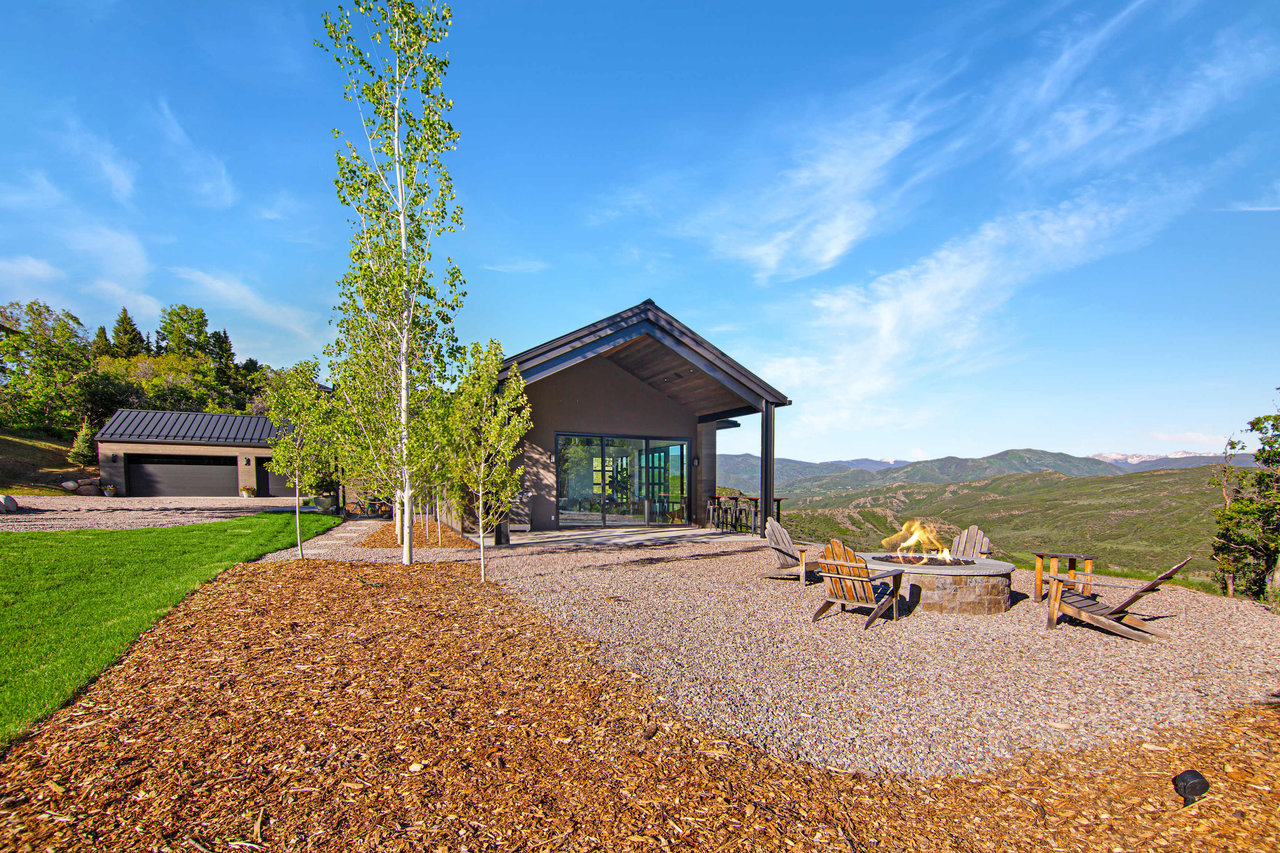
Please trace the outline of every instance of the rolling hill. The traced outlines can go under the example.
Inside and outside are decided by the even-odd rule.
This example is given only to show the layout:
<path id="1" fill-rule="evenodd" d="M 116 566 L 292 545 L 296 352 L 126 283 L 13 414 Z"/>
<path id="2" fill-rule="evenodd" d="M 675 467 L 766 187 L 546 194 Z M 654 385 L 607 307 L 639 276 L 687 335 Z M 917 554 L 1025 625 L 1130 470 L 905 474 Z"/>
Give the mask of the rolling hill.
<path id="1" fill-rule="evenodd" d="M 1008 474 L 1052 470 L 1072 476 L 1119 475 L 1122 469 L 1101 460 L 1031 449 L 1005 451 L 978 459 L 952 457 L 902 464 L 887 465 L 876 470 L 849 467 L 852 462 L 864 462 L 876 460 L 851 460 L 847 462 L 809 463 L 786 459 L 776 459 L 775 480 L 777 495 L 785 497 L 804 497 L 827 494 L 837 494 L 871 486 L 907 482 L 930 483 L 962 482 Z M 759 457 L 751 454 L 717 456 L 717 483 L 753 494 L 759 490 Z"/>
<path id="2" fill-rule="evenodd" d="M 1212 567 L 1208 558 L 1213 526 L 1212 511 L 1219 499 L 1209 485 L 1210 467 L 1153 470 L 1129 474 L 1074 477 L 1055 471 L 1009 474 L 974 482 L 935 484 L 920 483 L 887 485 L 839 495 L 818 496 L 786 502 L 783 520 L 797 538 L 821 542 L 835 536 L 860 549 L 879 549 L 881 539 L 898 529 L 903 521 L 914 518 L 930 519 L 949 540 L 963 525 L 978 524 L 1001 552 L 1023 566 L 1030 564 L 1037 549 L 1099 554 L 1101 568 L 1148 573 L 1167 568 L 1191 554 L 1196 557 L 1187 570 L 1206 574 Z"/>

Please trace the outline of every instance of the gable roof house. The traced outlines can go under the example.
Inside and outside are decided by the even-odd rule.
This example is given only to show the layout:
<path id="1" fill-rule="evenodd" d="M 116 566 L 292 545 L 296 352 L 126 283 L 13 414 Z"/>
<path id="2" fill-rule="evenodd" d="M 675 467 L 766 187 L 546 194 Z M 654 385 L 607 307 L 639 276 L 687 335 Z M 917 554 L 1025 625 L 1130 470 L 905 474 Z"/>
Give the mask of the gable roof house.
<path id="1" fill-rule="evenodd" d="M 522 498 L 512 507 L 512 527 L 551 531 L 559 528 L 706 524 L 707 501 L 716 494 L 716 432 L 740 426 L 732 418 L 761 414 L 761 494 L 764 506 L 773 506 L 774 409 L 791 404 L 783 394 L 648 299 L 635 306 L 506 359 L 503 375 L 517 365 L 531 403 L 533 426 L 524 439 L 522 462 L 525 468 Z"/>
<path id="2" fill-rule="evenodd" d="M 120 496 L 236 496 L 240 489 L 253 488 L 258 496 L 288 496 L 294 493 L 284 477 L 265 470 L 272 455 L 268 441 L 277 431 L 268 417 L 251 415 L 118 409 L 96 435 L 102 484 L 115 486 Z"/>

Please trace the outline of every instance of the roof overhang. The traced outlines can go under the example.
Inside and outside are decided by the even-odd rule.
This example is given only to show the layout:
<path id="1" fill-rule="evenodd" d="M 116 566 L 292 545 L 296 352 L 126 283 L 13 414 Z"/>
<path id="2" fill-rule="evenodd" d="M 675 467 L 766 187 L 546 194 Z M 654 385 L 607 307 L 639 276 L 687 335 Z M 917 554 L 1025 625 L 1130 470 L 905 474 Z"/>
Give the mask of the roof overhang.
<path id="1" fill-rule="evenodd" d="M 506 359 L 501 375 L 504 379 L 511 366 L 516 364 L 526 384 L 532 384 L 594 357 L 604 357 L 696 414 L 700 422 L 707 423 L 764 411 L 766 405 L 785 406 L 791 403 L 783 394 L 656 305 L 651 299 L 638 305 Z"/>

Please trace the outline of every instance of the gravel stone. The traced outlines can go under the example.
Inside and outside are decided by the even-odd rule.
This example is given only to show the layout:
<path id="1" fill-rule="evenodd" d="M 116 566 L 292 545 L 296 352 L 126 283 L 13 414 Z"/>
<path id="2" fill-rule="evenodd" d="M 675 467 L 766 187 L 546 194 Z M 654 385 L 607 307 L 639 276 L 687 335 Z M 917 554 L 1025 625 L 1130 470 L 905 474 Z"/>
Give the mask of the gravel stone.
<path id="1" fill-rule="evenodd" d="M 1061 747 L 1067 736 L 1083 746 L 1150 734 L 1163 724 L 1202 720 L 1214 712 L 1266 697 L 1280 685 L 1280 619 L 1255 601 L 1222 598 L 1168 585 L 1138 605 L 1171 639 L 1141 644 L 1063 619 L 1054 631 L 1045 630 L 1046 605 L 1029 600 L 1033 573 L 1017 569 L 1013 575 L 1013 608 L 1005 613 L 964 617 L 916 611 L 864 631 L 865 611 L 810 620 L 824 597 L 824 586 L 781 579 L 771 552 L 758 541 L 729 536 L 723 540 L 575 547 L 527 545 L 491 551 L 490 577 L 532 606 L 599 643 L 605 662 L 644 675 L 654 690 L 686 713 L 783 756 L 844 770 L 963 775 L 994 767 L 1020 749 Z"/>

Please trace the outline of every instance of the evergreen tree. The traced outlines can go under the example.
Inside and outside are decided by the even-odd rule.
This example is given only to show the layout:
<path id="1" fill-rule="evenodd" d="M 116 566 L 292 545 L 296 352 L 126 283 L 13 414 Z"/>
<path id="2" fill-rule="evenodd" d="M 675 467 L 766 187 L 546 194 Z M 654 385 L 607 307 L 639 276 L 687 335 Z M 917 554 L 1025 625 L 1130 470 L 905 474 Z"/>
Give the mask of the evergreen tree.
<path id="1" fill-rule="evenodd" d="M 122 307 L 116 320 L 112 333 L 111 339 L 112 355 L 126 359 L 150 353 L 150 347 L 149 340 L 144 337 L 129 314 L 126 308 Z"/>
<path id="2" fill-rule="evenodd" d="M 68 458 L 71 463 L 84 467 L 94 464 L 97 460 L 93 439 L 93 431 L 87 420 L 80 428 L 77 434 Z"/>
<path id="3" fill-rule="evenodd" d="M 94 361 L 101 357 L 113 355 L 113 348 L 106 332 L 105 326 L 99 326 L 95 335 L 90 344 L 89 352 L 90 358 Z"/>

